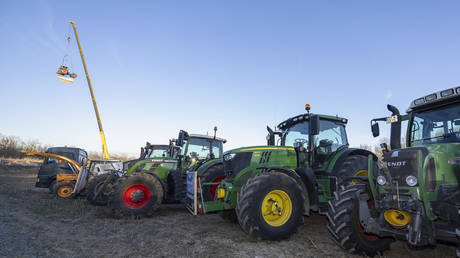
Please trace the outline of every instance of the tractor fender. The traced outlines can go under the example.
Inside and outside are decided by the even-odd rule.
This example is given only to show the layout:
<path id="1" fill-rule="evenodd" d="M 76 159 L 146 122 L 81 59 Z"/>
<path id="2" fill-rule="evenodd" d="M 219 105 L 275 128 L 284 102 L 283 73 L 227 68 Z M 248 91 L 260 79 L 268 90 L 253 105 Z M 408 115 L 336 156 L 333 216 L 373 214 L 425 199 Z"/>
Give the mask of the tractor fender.
<path id="1" fill-rule="evenodd" d="M 342 153 L 338 159 L 335 162 L 333 166 L 332 170 L 330 170 L 330 175 L 334 176 L 338 176 L 337 175 L 340 169 L 345 161 L 347 157 L 355 155 L 361 155 L 367 157 L 372 154 L 374 161 L 378 161 L 378 157 L 375 154 L 370 151 L 363 149 L 353 148 L 349 148 L 349 149 Z"/>
<path id="2" fill-rule="evenodd" d="M 198 171 L 198 176 L 202 176 L 206 171 L 212 167 L 216 166 L 217 165 L 222 164 L 223 166 L 223 161 L 220 159 L 214 159 L 206 162 L 199 167 L 197 173 Z"/>
<path id="3" fill-rule="evenodd" d="M 159 181 L 162 187 L 163 193 L 163 200 L 164 202 L 167 196 L 168 191 L 166 182 L 162 179 L 156 174 L 155 175 L 154 171 L 147 170 L 143 170 L 143 171 L 139 173 L 146 173 L 151 175 L 157 178 Z"/>
<path id="4" fill-rule="evenodd" d="M 303 180 L 301 176 L 294 170 L 282 167 L 258 167 L 257 169 L 263 170 L 265 172 L 276 172 L 283 173 L 293 178 L 301 187 L 303 191 L 305 198 L 304 208 L 305 208 L 305 215 L 309 216 L 310 214 L 310 197 L 309 190 Z"/>

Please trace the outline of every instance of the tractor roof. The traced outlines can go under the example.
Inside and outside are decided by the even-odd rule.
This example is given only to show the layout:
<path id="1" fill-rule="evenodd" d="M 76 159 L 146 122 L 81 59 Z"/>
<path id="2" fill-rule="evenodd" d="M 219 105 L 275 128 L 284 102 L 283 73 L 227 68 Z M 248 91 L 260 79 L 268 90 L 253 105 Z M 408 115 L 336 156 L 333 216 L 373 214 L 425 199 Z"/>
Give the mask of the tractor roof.
<path id="1" fill-rule="evenodd" d="M 75 147 L 51 147 L 46 150 L 46 153 L 63 152 L 68 151 L 72 152 L 74 151 L 78 151 L 80 150 L 86 153 L 88 153 L 83 149 Z"/>
<path id="2" fill-rule="evenodd" d="M 191 138 L 201 138 L 210 140 L 214 140 L 214 136 L 205 135 L 197 134 L 189 134 L 188 137 Z M 227 140 L 222 138 L 216 137 L 215 140 L 220 141 L 224 143 L 226 143 Z"/>
<path id="3" fill-rule="evenodd" d="M 164 148 L 169 148 L 169 145 L 161 144 L 152 144 L 151 147 L 153 148 L 157 147 Z"/>
<path id="4" fill-rule="evenodd" d="M 277 127 L 280 129 L 284 129 L 291 126 L 291 125 L 296 124 L 303 121 L 307 121 L 312 114 L 302 114 L 290 118 L 280 123 Z M 330 120 L 334 122 L 338 122 L 346 124 L 348 120 L 344 118 L 336 116 L 331 116 L 327 115 L 317 114 L 322 120 Z"/>
<path id="5" fill-rule="evenodd" d="M 431 107 L 447 104 L 456 102 L 460 101 L 460 86 L 455 87 L 451 88 L 433 93 L 430 94 L 423 97 L 418 98 L 412 101 L 408 110 L 407 111 L 408 113 L 415 110 L 426 109 L 433 108 Z"/>

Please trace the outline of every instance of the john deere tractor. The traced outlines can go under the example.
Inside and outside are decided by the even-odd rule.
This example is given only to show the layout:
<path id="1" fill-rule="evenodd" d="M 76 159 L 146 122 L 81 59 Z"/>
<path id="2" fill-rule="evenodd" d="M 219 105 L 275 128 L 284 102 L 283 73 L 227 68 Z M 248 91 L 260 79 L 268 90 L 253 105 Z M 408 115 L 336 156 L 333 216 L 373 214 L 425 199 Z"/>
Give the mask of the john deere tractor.
<path id="1" fill-rule="evenodd" d="M 437 241 L 450 242 L 458 245 L 460 230 L 460 192 L 459 188 L 460 166 L 460 87 L 454 87 L 413 100 L 406 114 L 401 115 L 396 107 L 388 105 L 388 110 L 393 113 L 390 117 L 373 119 L 371 123 L 373 136 L 377 137 L 379 133 L 378 121 L 386 121 L 391 124 L 390 149 L 383 145 L 383 159 L 380 167 L 376 167 L 375 160 L 370 157 L 368 161 L 370 169 L 367 182 L 343 187 L 336 193 L 335 197 L 330 203 L 328 228 L 333 238 L 342 248 L 351 252 L 363 253 L 371 256 L 381 252 L 388 248 L 394 239 L 406 241 L 412 247 L 435 245 Z M 406 148 L 401 147 L 401 121 L 407 121 Z M 459 248 L 456 256 L 460 256 Z"/>
<path id="2" fill-rule="evenodd" d="M 372 153 L 362 149 L 349 148 L 345 127 L 347 119 L 336 116 L 309 114 L 310 106 L 306 105 L 307 112 L 288 119 L 277 126 L 279 130 L 275 131 L 268 127 L 267 146 L 254 146 L 235 149 L 226 152 L 223 157 L 225 175 L 226 179 L 219 184 L 215 200 L 207 201 L 202 199 L 203 186 L 216 185 L 212 183 L 203 183 L 195 172 L 189 173 L 187 179 L 187 195 L 186 204 L 194 214 L 214 212 L 220 212 L 224 218 L 238 221 L 242 229 L 247 233 L 259 239 L 277 240 L 287 238 L 295 233 L 304 220 L 304 216 L 313 211 L 325 214 L 328 208 L 327 202 L 333 198 L 333 192 L 341 185 L 350 183 L 349 177 L 367 175 L 367 157 Z M 275 146 L 275 136 L 279 136 L 280 146 Z"/>
<path id="3" fill-rule="evenodd" d="M 183 202 L 185 197 L 185 174 L 187 170 L 192 169 L 197 172 L 204 182 L 220 182 L 224 177 L 222 161 L 223 145 L 227 140 L 216 137 L 217 126 L 214 129 L 214 136 L 191 134 L 181 130 L 175 143 L 177 147 L 181 147 L 176 159 L 169 157 L 152 158 L 153 165 L 138 172 L 128 173 L 114 181 L 109 191 L 108 202 L 109 206 L 118 214 L 130 216 L 146 216 L 151 215 L 159 208 L 161 203 L 168 203 Z M 203 196 L 205 200 L 211 200 L 215 193 L 216 187 L 209 186 L 203 190 Z"/>

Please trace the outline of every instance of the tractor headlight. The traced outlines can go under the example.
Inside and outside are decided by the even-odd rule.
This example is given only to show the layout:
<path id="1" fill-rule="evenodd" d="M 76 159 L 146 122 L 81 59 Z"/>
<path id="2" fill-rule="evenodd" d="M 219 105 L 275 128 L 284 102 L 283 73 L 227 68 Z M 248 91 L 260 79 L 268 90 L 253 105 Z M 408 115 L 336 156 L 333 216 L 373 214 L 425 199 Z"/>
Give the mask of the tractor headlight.
<path id="1" fill-rule="evenodd" d="M 406 181 L 407 185 L 412 186 L 418 185 L 417 184 L 418 182 L 417 177 L 413 176 L 414 175 L 410 175 L 406 177 Z"/>
<path id="2" fill-rule="evenodd" d="M 386 178 L 384 176 L 380 175 L 377 177 L 377 183 L 380 185 L 385 185 L 387 182 Z"/>
<path id="3" fill-rule="evenodd" d="M 223 157 L 225 161 L 230 161 L 231 160 L 235 157 L 236 153 L 232 153 L 224 155 L 224 157 Z"/>

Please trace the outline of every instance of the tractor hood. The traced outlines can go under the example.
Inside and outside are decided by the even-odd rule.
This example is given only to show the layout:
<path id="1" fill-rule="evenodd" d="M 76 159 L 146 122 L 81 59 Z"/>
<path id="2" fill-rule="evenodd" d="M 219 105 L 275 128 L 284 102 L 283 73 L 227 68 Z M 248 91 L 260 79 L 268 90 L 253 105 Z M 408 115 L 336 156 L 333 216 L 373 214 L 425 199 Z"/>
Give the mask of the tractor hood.
<path id="1" fill-rule="evenodd" d="M 297 157 L 294 148 L 289 146 L 249 146 L 226 151 L 223 156 L 224 168 L 227 178 L 232 178 L 237 177 L 239 173 L 251 173 L 255 170 L 265 167 L 271 166 L 280 167 L 284 167 L 292 169 L 295 169 L 297 165 Z"/>
<path id="2" fill-rule="evenodd" d="M 283 150 L 294 150 L 294 148 L 289 146 L 268 146 L 264 145 L 262 146 L 255 146 L 243 147 L 230 150 L 225 152 L 224 155 L 224 156 L 231 153 L 244 152 L 264 151 Z"/>

